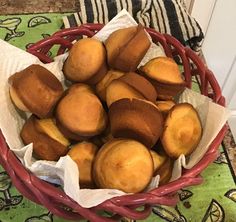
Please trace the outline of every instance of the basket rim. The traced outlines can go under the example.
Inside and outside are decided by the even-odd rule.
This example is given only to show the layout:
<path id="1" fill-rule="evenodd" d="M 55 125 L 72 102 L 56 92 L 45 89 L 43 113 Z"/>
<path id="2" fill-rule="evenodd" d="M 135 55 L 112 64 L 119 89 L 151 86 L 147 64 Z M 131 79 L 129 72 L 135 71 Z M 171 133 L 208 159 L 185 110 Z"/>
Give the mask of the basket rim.
<path id="1" fill-rule="evenodd" d="M 21 164 L 20 168 L 14 168 L 14 166 L 20 166 L 16 161 L 20 162 L 13 152 L 9 148 L 6 143 L 5 139 L 0 130 L 0 147 L 4 153 L 0 157 L 0 162 L 8 173 L 11 175 L 13 182 L 20 191 L 24 193 L 24 188 L 22 187 L 16 182 L 18 174 L 20 174 L 22 183 L 28 183 L 27 188 L 31 189 L 33 194 L 25 193 L 26 197 L 37 203 L 46 204 L 52 212 L 56 210 L 48 205 L 47 200 L 43 200 L 40 194 L 45 194 L 55 198 L 58 201 L 65 201 L 70 206 L 75 207 L 82 216 L 86 216 L 88 212 L 87 209 L 91 209 L 88 213 L 92 215 L 91 218 L 94 218 L 92 211 L 102 209 L 110 209 L 114 211 L 117 206 L 129 206 L 149 203 L 150 205 L 156 201 L 163 204 L 174 204 L 178 201 L 169 195 L 184 187 L 200 184 L 203 180 L 197 176 L 213 161 L 214 161 L 218 154 L 217 150 L 219 145 L 223 139 L 227 129 L 226 124 L 214 139 L 209 147 L 207 152 L 195 166 L 189 170 L 186 170 L 182 176 L 175 181 L 166 184 L 147 192 L 112 198 L 100 204 L 94 208 L 83 208 L 64 193 L 64 195 L 60 192 L 56 192 L 52 185 L 46 184 L 48 183 L 37 178 L 34 174 L 30 172 Z M 51 36 L 45 39 L 43 39 L 32 45 L 26 50 L 34 55 L 38 56 L 39 50 L 43 48 L 44 49 L 51 44 L 60 44 L 68 47 L 71 45 L 64 37 L 71 34 L 76 35 L 79 29 L 91 36 L 94 35 L 94 32 L 102 28 L 104 24 L 85 24 L 78 27 L 65 29 L 56 32 Z M 199 64 L 205 74 L 207 73 L 208 77 L 213 83 L 217 82 L 214 76 L 192 50 L 183 46 L 173 37 L 167 34 L 162 34 L 150 28 L 145 28 L 151 35 L 156 36 L 162 40 L 166 46 L 168 40 L 174 44 L 179 45 L 181 52 L 185 53 L 190 57 L 195 59 Z M 216 100 L 217 104 L 224 105 L 224 98 L 221 94 L 220 86 L 216 86 L 215 90 L 218 94 Z M 120 210 L 124 215 L 131 215 L 131 212 L 126 212 L 122 207 Z M 148 211 L 148 208 L 140 217 L 145 218 Z M 34 187 L 39 184 L 43 187 Z M 9 161 L 9 157 L 11 157 L 11 161 Z M 96 221 L 100 221 L 100 219 L 96 219 Z M 56 214 L 61 214 L 56 211 Z M 167 54 L 172 52 L 170 50 Z"/>

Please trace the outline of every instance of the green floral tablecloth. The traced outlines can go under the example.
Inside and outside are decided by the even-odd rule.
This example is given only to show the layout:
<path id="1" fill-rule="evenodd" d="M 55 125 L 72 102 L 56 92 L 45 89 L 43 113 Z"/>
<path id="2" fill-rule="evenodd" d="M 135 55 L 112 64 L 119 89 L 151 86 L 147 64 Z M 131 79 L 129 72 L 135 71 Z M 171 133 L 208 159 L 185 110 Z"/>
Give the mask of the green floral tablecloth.
<path id="1" fill-rule="evenodd" d="M 179 191 L 180 202 L 175 208 L 160 206 L 155 206 L 151 215 L 144 221 L 151 222 L 158 221 L 181 222 L 224 222 L 236 222 L 236 192 L 235 179 L 230 170 L 230 165 L 227 160 L 228 159 L 222 147 L 221 154 L 218 159 L 207 168 L 202 174 L 205 182 L 201 185 L 187 188 Z M 32 43 L 49 36 L 63 26 L 62 18 L 63 14 L 51 13 L 50 14 L 22 15 L 0 16 L 0 38 L 5 40 L 14 45 L 24 50 Z M 2 167 L 0 165 L 0 222 L 41 222 L 46 221 L 62 222 L 67 221 L 52 214 L 46 209 L 24 198 L 15 188 L 11 183 L 10 179 Z"/>

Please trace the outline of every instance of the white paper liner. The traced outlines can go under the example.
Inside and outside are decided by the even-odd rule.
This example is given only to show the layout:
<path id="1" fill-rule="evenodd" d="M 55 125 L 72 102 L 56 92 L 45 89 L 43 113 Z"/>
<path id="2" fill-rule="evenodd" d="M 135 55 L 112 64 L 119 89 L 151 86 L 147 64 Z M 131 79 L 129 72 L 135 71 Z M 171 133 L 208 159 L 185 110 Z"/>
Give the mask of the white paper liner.
<path id="1" fill-rule="evenodd" d="M 38 58 L 1 40 L 0 41 L 0 88 L 2 89 L 0 92 L 0 127 L 5 138 L 11 150 L 13 150 L 21 161 L 23 165 L 40 178 L 51 182 L 63 185 L 65 193 L 77 202 L 83 207 L 87 208 L 95 206 L 110 198 L 126 194 L 124 192 L 112 189 L 80 189 L 78 180 L 79 176 L 79 172 L 77 166 L 69 156 L 61 157 L 58 162 L 50 161 L 36 161 L 32 156 L 32 143 L 24 147 L 19 135 L 23 125 L 27 117 L 25 113 L 18 112 L 15 108 L 10 99 L 9 92 L 8 78 L 14 73 L 22 70 L 32 64 L 40 64 L 52 72 L 63 84 L 64 78 L 62 71 L 62 66 L 67 54 L 56 57 L 54 62 L 47 64 L 42 64 Z M 209 145 L 223 126 L 229 116 L 229 112 L 224 108 L 211 102 L 209 98 L 200 95 L 190 90 L 185 90 L 180 99 L 181 102 L 188 102 L 194 105 L 198 111 L 204 128 L 203 137 L 197 149 L 190 157 L 187 163 L 184 156 L 180 156 L 175 165 L 172 176 L 172 180 L 179 178 L 181 175 L 181 165 L 189 169 L 198 162 L 204 154 Z M 110 33 L 118 29 L 136 25 L 134 20 L 124 9 L 100 31 L 94 37 L 103 41 L 108 37 Z M 153 43 L 140 65 L 157 56 L 163 56 L 164 54 L 160 48 Z M 149 185 L 147 190 L 158 186 L 159 176 L 156 176 Z"/>

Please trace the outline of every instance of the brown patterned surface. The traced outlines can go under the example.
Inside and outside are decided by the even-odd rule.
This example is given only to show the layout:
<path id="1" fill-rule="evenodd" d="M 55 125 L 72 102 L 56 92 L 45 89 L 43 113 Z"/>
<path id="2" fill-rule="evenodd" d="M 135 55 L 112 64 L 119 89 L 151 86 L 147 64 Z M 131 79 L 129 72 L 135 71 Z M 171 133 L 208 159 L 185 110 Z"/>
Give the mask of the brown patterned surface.
<path id="1" fill-rule="evenodd" d="M 37 13 L 46 12 L 69 12 L 78 11 L 79 7 L 79 1 L 77 0 L 57 0 L 59 1 L 51 0 L 4 0 L 0 0 L 0 15 L 13 14 Z"/>

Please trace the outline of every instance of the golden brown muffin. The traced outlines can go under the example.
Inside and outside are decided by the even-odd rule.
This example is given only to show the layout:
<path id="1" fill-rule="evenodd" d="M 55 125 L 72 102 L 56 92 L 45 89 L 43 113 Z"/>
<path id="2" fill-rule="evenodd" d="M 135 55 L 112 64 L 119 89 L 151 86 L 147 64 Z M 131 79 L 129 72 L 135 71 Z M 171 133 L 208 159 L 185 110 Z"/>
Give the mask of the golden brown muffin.
<path id="1" fill-rule="evenodd" d="M 61 133 L 67 138 L 72 140 L 75 141 L 82 141 L 87 140 L 91 137 L 81 136 L 79 135 L 70 131 L 62 125 L 58 119 L 55 119 L 56 124 Z"/>
<path id="2" fill-rule="evenodd" d="M 158 100 L 159 101 L 155 101 L 157 102 L 155 103 L 161 112 L 162 112 L 164 118 L 165 117 L 166 119 L 166 115 L 167 117 L 169 111 L 175 104 L 176 103 L 172 100 L 166 100 L 162 101 Z"/>
<path id="3" fill-rule="evenodd" d="M 144 77 L 134 72 L 130 72 L 128 73 L 127 73 L 119 79 L 121 81 L 125 83 L 133 88 L 142 94 L 143 97 L 148 100 L 152 102 L 155 102 L 157 97 L 157 93 L 155 89 L 151 83 Z"/>
<path id="4" fill-rule="evenodd" d="M 100 101 L 93 91 L 88 85 L 82 84 L 75 84 L 71 87 L 70 87 L 67 93 L 60 101 L 56 109 L 56 117 L 60 124 L 69 131 L 80 136 L 85 137 L 89 137 L 97 135 L 101 133 L 105 129 L 107 122 L 107 116 L 105 111 Z"/>
<path id="5" fill-rule="evenodd" d="M 150 148 L 156 143 L 162 132 L 163 128 L 163 118 L 161 113 L 158 108 L 154 104 L 150 102 L 145 100 L 135 99 L 129 99 L 125 98 L 117 101 L 112 104 L 109 109 L 109 116 L 111 128 L 112 135 L 116 138 L 120 137 L 134 139 L 141 142 L 149 148 Z"/>
<path id="6" fill-rule="evenodd" d="M 154 167 L 154 176 L 158 175 L 157 174 L 157 172 L 163 164 L 164 164 L 168 157 L 167 156 L 167 155 L 162 153 L 162 154 L 155 152 L 157 151 L 151 150 L 150 151 L 151 155 L 153 159 Z"/>
<path id="7" fill-rule="evenodd" d="M 108 107 L 114 102 L 124 98 L 130 98 L 143 99 L 143 100 L 145 99 L 143 95 L 138 91 L 129 85 L 124 82 L 119 80 L 120 79 L 116 79 L 111 82 L 107 88 L 106 93 L 106 102 Z"/>
<path id="8" fill-rule="evenodd" d="M 17 94 L 16 90 L 11 86 L 10 86 L 9 90 L 11 99 L 13 103 L 14 103 L 16 107 L 22 111 L 26 112 L 30 112 L 29 110 L 24 104 Z"/>
<path id="9" fill-rule="evenodd" d="M 157 92 L 157 98 L 161 100 L 174 100 L 175 96 L 176 96 L 181 93 L 184 89 L 185 87 L 185 83 L 181 84 L 175 84 L 161 83 L 157 81 L 150 80 L 153 85 L 155 88 Z"/>
<path id="10" fill-rule="evenodd" d="M 69 55 L 67 59 L 64 64 L 63 71 L 67 79 L 76 82 L 84 82 L 92 84 L 95 84 L 101 80 L 105 75 L 107 71 L 106 58 L 106 51 L 103 43 L 96 39 L 92 38 L 86 38 L 80 40 L 73 45 L 69 52 Z"/>
<path id="11" fill-rule="evenodd" d="M 100 99 L 104 101 L 106 101 L 106 89 L 108 86 L 112 81 L 112 80 L 117 79 L 124 75 L 126 73 L 116 70 L 109 70 L 101 81 L 97 83 L 96 88 L 96 92 Z"/>
<path id="12" fill-rule="evenodd" d="M 160 176 L 159 185 L 162 185 L 167 183 L 170 179 L 172 175 L 173 166 L 174 162 L 165 152 L 163 149 L 161 142 L 159 142 L 153 147 L 159 151 L 154 150 L 150 150 L 151 155 L 153 159 L 154 167 L 154 172 L 153 176 L 157 176 L 158 175 Z"/>
<path id="13" fill-rule="evenodd" d="M 103 188 L 118 189 L 128 193 L 135 193 L 140 192 L 146 188 L 150 181 L 152 177 L 153 173 L 153 163 L 152 158 L 148 149 L 142 144 L 134 140 L 124 139 L 114 139 L 105 144 L 98 152 L 94 162 L 93 169 L 93 175 L 95 182 L 99 188 Z"/>
<path id="14" fill-rule="evenodd" d="M 127 73 L 118 79 L 112 81 L 107 88 L 106 95 L 107 105 L 109 106 L 114 102 L 120 99 L 125 98 L 130 98 L 145 99 L 154 102 L 156 101 L 157 95 L 156 91 L 152 84 L 146 79 L 142 76 L 138 75 L 139 74 L 132 72 Z"/>
<path id="15" fill-rule="evenodd" d="M 108 64 L 110 67 L 126 72 L 135 71 L 137 67 L 145 55 L 151 44 L 147 34 L 144 29 L 142 25 L 131 27 L 117 30 L 111 34 L 105 42 L 106 50 L 107 50 Z"/>
<path id="16" fill-rule="evenodd" d="M 31 112 L 41 118 L 49 117 L 52 113 L 54 107 L 60 98 L 63 93 L 63 89 L 62 85 L 58 79 L 49 71 L 45 68 L 39 65 L 32 65 L 21 71 L 16 73 L 9 78 L 10 90 L 10 95 L 13 102 L 20 110 L 27 111 Z"/>
<path id="17" fill-rule="evenodd" d="M 98 148 L 96 145 L 90 142 L 82 142 L 75 145 L 74 144 L 68 153 L 68 154 L 76 163 L 78 167 L 79 171 L 79 180 L 80 188 L 94 188 L 95 186 L 95 184 L 92 177 L 92 168 L 93 162 L 95 158 Z"/>
<path id="18" fill-rule="evenodd" d="M 181 103 L 175 105 L 169 112 L 169 113 L 164 124 L 164 130 L 161 139 L 162 144 L 165 151 L 171 158 L 177 159 L 181 154 L 188 155 L 192 153 L 197 146 L 201 138 L 202 134 L 202 128 L 200 119 L 198 113 L 192 105 L 188 103 Z"/>
<path id="19" fill-rule="evenodd" d="M 68 147 L 70 143 L 60 132 L 56 126 L 53 119 L 45 119 L 39 120 L 36 116 L 32 115 L 25 123 L 21 131 L 20 135 L 25 145 L 32 143 L 33 143 L 33 152 L 35 156 L 39 159 L 53 161 L 57 161 L 60 157 L 65 155 L 68 151 Z"/>
<path id="20" fill-rule="evenodd" d="M 143 66 L 140 69 L 143 74 L 149 78 L 149 79 L 156 89 L 158 98 L 162 100 L 172 100 L 174 96 L 183 91 L 185 86 L 185 81 L 182 79 L 180 71 L 178 67 L 178 66 L 173 59 L 166 57 L 158 57 L 153 59 L 148 62 Z"/>
<path id="21" fill-rule="evenodd" d="M 174 161 L 169 157 L 167 157 L 167 158 L 163 164 L 161 166 L 156 172 L 156 175 L 160 175 L 159 185 L 162 185 L 168 183 L 171 178 L 172 174 Z"/>
<path id="22" fill-rule="evenodd" d="M 105 42 L 105 46 L 107 51 L 107 58 L 108 64 L 110 67 L 114 67 L 115 65 L 115 59 L 118 57 L 120 49 L 130 41 L 134 36 L 137 30 L 137 26 L 133 26 L 133 27 L 126 28 L 117 30 L 112 33 Z"/>

